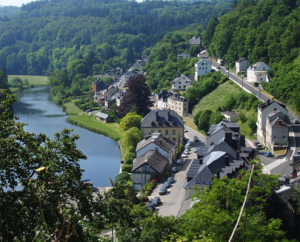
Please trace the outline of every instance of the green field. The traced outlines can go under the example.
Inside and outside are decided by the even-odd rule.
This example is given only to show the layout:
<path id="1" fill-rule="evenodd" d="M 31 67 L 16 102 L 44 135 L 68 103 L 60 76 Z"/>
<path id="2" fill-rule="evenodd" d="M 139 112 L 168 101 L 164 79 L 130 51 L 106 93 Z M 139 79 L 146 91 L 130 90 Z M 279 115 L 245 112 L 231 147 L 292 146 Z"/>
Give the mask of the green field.
<path id="1" fill-rule="evenodd" d="M 201 99 L 199 103 L 194 107 L 193 114 L 201 110 L 202 111 L 208 109 L 214 111 L 216 110 L 224 104 L 230 96 L 236 93 L 241 92 L 241 88 L 237 85 L 231 81 L 227 81 L 226 83 L 220 85 L 212 92 L 207 95 Z M 256 138 L 252 133 L 250 128 L 248 126 L 247 122 L 242 124 L 239 120 L 238 123 L 240 123 L 241 133 L 241 134 L 245 135 L 246 138 L 251 140 L 255 140 Z M 244 112 L 247 118 L 253 117 L 257 117 L 257 113 L 255 111 L 251 110 L 248 111 L 244 109 L 240 109 L 237 111 L 242 112 Z M 195 128 L 197 126 L 195 125 L 194 129 L 198 131 L 200 131 Z"/>
<path id="2" fill-rule="evenodd" d="M 198 113 L 196 112 L 204 110 L 209 109 L 213 111 L 214 111 L 222 105 L 232 94 L 237 93 L 241 91 L 241 88 L 231 81 L 228 81 L 220 85 L 212 92 L 207 95 L 201 99 L 199 103 L 195 106 L 193 110 L 193 114 Z"/>
<path id="3" fill-rule="evenodd" d="M 73 102 L 68 102 L 63 105 L 64 106 L 65 106 L 64 112 L 65 111 L 67 115 L 74 115 L 82 113 L 83 111 L 72 103 Z"/>
<path id="4" fill-rule="evenodd" d="M 9 82 L 12 78 L 17 77 L 18 77 L 22 80 L 23 80 L 27 79 L 30 85 L 39 86 L 44 86 L 49 84 L 49 80 L 48 76 L 40 76 L 24 75 L 8 75 L 8 78 Z"/>

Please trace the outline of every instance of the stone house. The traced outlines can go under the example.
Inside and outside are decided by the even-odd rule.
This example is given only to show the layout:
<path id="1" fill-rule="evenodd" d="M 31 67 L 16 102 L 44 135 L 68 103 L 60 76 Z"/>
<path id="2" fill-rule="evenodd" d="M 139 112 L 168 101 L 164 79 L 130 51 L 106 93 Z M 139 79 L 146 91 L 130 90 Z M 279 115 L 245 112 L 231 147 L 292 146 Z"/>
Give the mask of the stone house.
<path id="1" fill-rule="evenodd" d="M 111 99 L 113 95 L 119 91 L 119 88 L 116 86 L 111 86 L 95 94 L 94 95 L 94 100 L 98 102 L 103 102 L 107 101 Z"/>
<path id="2" fill-rule="evenodd" d="M 132 185 L 133 189 L 139 191 L 142 187 L 143 186 L 153 178 L 156 177 L 158 178 L 158 181 L 160 181 L 165 177 L 168 170 L 168 161 L 166 158 L 156 151 L 148 151 L 143 155 L 135 160 L 132 170 Z"/>
<path id="3" fill-rule="evenodd" d="M 242 72 L 246 72 L 248 67 L 249 67 L 250 63 L 247 59 L 248 58 L 243 57 L 241 58 L 235 62 L 236 69 L 236 73 Z"/>
<path id="4" fill-rule="evenodd" d="M 177 61 L 182 58 L 190 58 L 190 55 L 186 53 L 181 53 L 177 55 Z"/>
<path id="5" fill-rule="evenodd" d="M 206 58 L 204 58 L 202 59 L 195 64 L 195 80 L 198 81 L 199 77 L 203 75 L 207 75 L 206 74 L 211 72 L 211 65 L 210 61 Z"/>
<path id="6" fill-rule="evenodd" d="M 284 114 L 287 118 L 288 112 L 288 110 L 287 110 L 285 105 L 284 104 L 280 104 L 273 100 L 269 99 L 264 103 L 259 105 L 258 106 L 257 126 L 257 137 L 258 141 L 262 144 L 266 144 L 266 124 L 267 118 L 270 112 L 277 111 L 277 110 Z M 287 120 L 283 120 L 286 122 L 287 122 Z"/>
<path id="7" fill-rule="evenodd" d="M 266 81 L 264 82 L 269 82 L 269 77 L 268 79 L 267 71 L 272 70 L 268 65 L 263 62 L 258 62 L 253 65 L 248 67 L 247 72 L 247 81 L 250 82 L 254 83 L 257 82 Z"/>
<path id="8" fill-rule="evenodd" d="M 184 129 L 184 125 L 183 118 L 178 115 L 175 111 L 171 110 L 152 110 L 142 119 L 141 124 L 141 130 L 144 137 L 148 136 L 150 134 L 156 133 L 160 133 L 165 135 L 169 137 L 172 141 L 178 144 L 179 144 L 183 143 Z"/>
<path id="9" fill-rule="evenodd" d="M 233 122 L 234 123 L 238 121 L 238 113 L 233 111 L 224 111 L 226 112 L 222 112 L 223 116 L 230 122 Z"/>
<path id="10" fill-rule="evenodd" d="M 185 91 L 187 87 L 192 86 L 193 80 L 192 80 L 188 77 L 182 74 L 180 74 L 172 81 L 172 85 L 171 89 L 175 91 Z"/>
<path id="11" fill-rule="evenodd" d="M 179 115 L 182 117 L 188 115 L 188 99 L 184 98 L 186 97 L 181 96 L 178 94 L 174 94 L 170 96 L 169 95 L 167 102 L 167 108 L 174 111 Z"/>
<path id="12" fill-rule="evenodd" d="M 201 50 L 202 46 L 202 41 L 200 37 L 194 36 L 190 39 L 189 44 L 190 46 L 195 45 L 199 46 Z"/>
<path id="13" fill-rule="evenodd" d="M 132 69 L 130 69 L 126 72 L 125 77 L 125 83 L 126 85 L 131 77 L 135 77 L 141 75 L 141 76 L 143 75 L 143 71 L 136 71 Z"/>
<path id="14" fill-rule="evenodd" d="M 92 83 L 92 89 L 95 95 L 98 91 L 99 92 L 106 89 L 107 87 L 106 83 L 102 80 L 100 79 L 98 79 Z"/>
<path id="15" fill-rule="evenodd" d="M 289 143 L 288 144 L 289 130 L 289 125 L 283 120 L 287 119 L 286 115 L 281 112 L 280 113 L 279 109 L 268 114 L 266 122 L 266 145 L 271 152 L 273 153 L 275 149 L 282 148 L 287 148 Z"/>

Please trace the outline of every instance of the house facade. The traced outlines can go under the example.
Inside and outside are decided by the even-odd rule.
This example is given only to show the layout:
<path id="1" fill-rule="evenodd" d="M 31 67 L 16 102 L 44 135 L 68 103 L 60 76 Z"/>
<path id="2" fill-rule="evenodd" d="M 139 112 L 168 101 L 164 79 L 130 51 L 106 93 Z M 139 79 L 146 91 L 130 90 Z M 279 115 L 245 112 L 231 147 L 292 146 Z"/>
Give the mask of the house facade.
<path id="1" fill-rule="evenodd" d="M 177 60 L 178 60 L 182 58 L 190 58 L 190 55 L 186 53 L 181 53 L 177 55 Z"/>
<path id="2" fill-rule="evenodd" d="M 97 92 L 99 92 L 106 89 L 107 87 L 107 86 L 103 80 L 99 79 L 98 79 L 92 83 L 92 89 L 95 95 Z"/>
<path id="3" fill-rule="evenodd" d="M 192 86 L 193 81 L 188 77 L 184 75 L 181 74 L 176 77 L 178 78 L 176 78 L 172 81 L 172 85 L 171 89 L 175 91 L 185 91 L 187 87 Z"/>
<path id="4" fill-rule="evenodd" d="M 266 144 L 266 124 L 267 118 L 270 113 L 278 110 L 279 111 L 286 116 L 288 115 L 288 110 L 287 110 L 285 105 L 277 103 L 276 101 L 269 99 L 264 103 L 259 105 L 258 106 L 257 126 L 257 137 L 258 141 L 262 144 Z M 284 120 L 285 122 L 287 121 L 285 120 Z"/>
<path id="5" fill-rule="evenodd" d="M 268 148 L 272 153 L 277 149 L 283 148 L 287 148 L 289 143 L 288 144 L 289 130 L 289 125 L 283 120 L 286 120 L 286 115 L 285 115 L 281 112 L 277 110 L 268 114 L 266 122 L 266 145 Z"/>
<path id="6" fill-rule="evenodd" d="M 169 137 L 170 139 L 171 140 L 179 145 L 179 144 L 183 143 L 184 129 L 184 125 L 183 118 L 178 115 L 175 111 L 171 110 L 152 110 L 154 111 L 150 111 L 142 120 L 141 123 L 141 127 L 142 135 L 145 137 L 151 134 L 156 133 L 160 133 L 165 135 Z"/>
<path id="7" fill-rule="evenodd" d="M 263 62 L 258 62 L 253 65 L 248 67 L 247 72 L 247 81 L 254 83 L 257 82 L 266 81 L 264 82 L 269 82 L 269 79 L 267 75 L 267 71 L 272 70 L 268 65 Z"/>
<path id="8" fill-rule="evenodd" d="M 189 44 L 190 46 L 195 45 L 200 47 L 201 50 L 202 46 L 202 42 L 201 38 L 197 36 L 194 36 L 190 39 Z"/>
<path id="9" fill-rule="evenodd" d="M 198 81 L 199 77 L 203 75 L 207 75 L 206 74 L 211 72 L 211 64 L 207 58 L 204 58 L 202 59 L 195 64 L 195 80 Z"/>
<path id="10" fill-rule="evenodd" d="M 108 123 L 112 120 L 111 119 L 108 114 L 102 113 L 101 112 L 97 112 L 95 117 L 96 119 L 97 120 L 101 122 Z"/>
<path id="11" fill-rule="evenodd" d="M 141 75 L 143 75 L 143 71 L 136 71 L 132 69 L 130 69 L 126 72 L 125 77 L 125 84 L 127 84 L 130 78 L 133 77 Z"/>
<path id="12" fill-rule="evenodd" d="M 238 121 L 238 113 L 233 111 L 224 111 L 226 112 L 222 112 L 223 116 L 230 122 L 233 122 L 234 123 Z"/>
<path id="13" fill-rule="evenodd" d="M 246 59 L 248 58 L 243 57 L 241 58 L 235 62 L 236 69 L 236 73 L 242 72 L 246 72 L 249 66 L 250 66 L 250 62 Z"/>
<path id="14" fill-rule="evenodd" d="M 171 110 L 175 111 L 176 113 L 182 117 L 188 115 L 188 99 L 184 98 L 186 97 L 181 96 L 178 94 L 174 94 L 168 97 L 167 106 L 168 109 Z"/>
<path id="15" fill-rule="evenodd" d="M 94 100 L 100 102 L 104 102 L 111 99 L 113 95 L 119 91 L 119 88 L 116 86 L 111 86 L 101 91 L 94 94 Z"/>

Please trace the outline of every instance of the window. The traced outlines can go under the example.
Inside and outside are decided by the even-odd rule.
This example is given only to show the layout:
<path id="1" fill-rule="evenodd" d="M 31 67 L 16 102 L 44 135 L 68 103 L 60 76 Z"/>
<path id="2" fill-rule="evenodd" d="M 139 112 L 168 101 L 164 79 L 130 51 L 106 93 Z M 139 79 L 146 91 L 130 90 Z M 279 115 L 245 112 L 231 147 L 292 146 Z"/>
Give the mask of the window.
<path id="1" fill-rule="evenodd" d="M 186 88 L 186 86 L 183 87 Z"/>
<path id="2" fill-rule="evenodd" d="M 274 136 L 274 141 L 277 141 L 277 136 Z"/>
<path id="3" fill-rule="evenodd" d="M 286 141 L 286 136 L 283 136 L 283 141 Z"/>
<path id="4" fill-rule="evenodd" d="M 276 109 L 278 108 L 274 108 L 274 111 L 278 110 Z"/>
<path id="5" fill-rule="evenodd" d="M 179 86 L 179 89 L 181 89 L 181 86 Z"/>
<path id="6" fill-rule="evenodd" d="M 181 84 L 180 80 L 179 83 L 180 84 Z"/>
<path id="7" fill-rule="evenodd" d="M 151 133 L 154 133 L 154 130 L 151 130 Z"/>
<path id="8" fill-rule="evenodd" d="M 201 64 L 204 65 L 204 63 Z"/>
<path id="9" fill-rule="evenodd" d="M 265 67 L 263 67 L 263 70 L 265 70 Z"/>
<path id="10" fill-rule="evenodd" d="M 158 130 L 159 133 L 161 133 L 161 130 Z"/>
<path id="11" fill-rule="evenodd" d="M 207 70 L 207 67 L 206 68 Z"/>
<path id="12" fill-rule="evenodd" d="M 207 73 L 207 71 L 204 72 Z"/>
<path id="13" fill-rule="evenodd" d="M 172 135 L 175 135 L 175 130 L 173 130 L 172 133 Z"/>
<path id="14" fill-rule="evenodd" d="M 171 139 L 175 142 L 176 142 L 176 138 Z"/>
<path id="15" fill-rule="evenodd" d="M 168 130 L 167 131 L 166 129 L 165 134 L 168 135 Z"/>
<path id="16" fill-rule="evenodd" d="M 155 147 L 155 151 L 159 152 L 158 151 L 158 147 Z"/>

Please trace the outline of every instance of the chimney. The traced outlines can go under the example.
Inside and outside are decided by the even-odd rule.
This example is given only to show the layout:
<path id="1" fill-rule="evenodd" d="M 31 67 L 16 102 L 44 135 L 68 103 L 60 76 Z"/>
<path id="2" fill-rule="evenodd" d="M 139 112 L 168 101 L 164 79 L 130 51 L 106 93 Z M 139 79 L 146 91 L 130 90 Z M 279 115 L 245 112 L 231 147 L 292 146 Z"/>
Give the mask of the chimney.
<path id="1" fill-rule="evenodd" d="M 292 179 L 295 179 L 297 177 L 297 173 L 296 170 L 293 170 L 292 173 Z"/>
<path id="2" fill-rule="evenodd" d="M 225 134 L 225 142 L 230 146 L 232 146 L 232 132 L 230 131 L 226 131 Z"/>
<path id="3" fill-rule="evenodd" d="M 168 112 L 168 121 L 170 121 L 171 120 L 170 109 Z"/>
<path id="4" fill-rule="evenodd" d="M 290 175 L 286 175 L 285 178 L 285 185 L 288 186 L 290 185 Z"/>
<path id="5" fill-rule="evenodd" d="M 225 166 L 229 166 L 229 156 L 225 156 Z"/>
<path id="6" fill-rule="evenodd" d="M 160 141 L 160 145 L 162 145 L 162 141 Z"/>
<path id="7" fill-rule="evenodd" d="M 269 98 L 266 102 L 267 106 L 271 105 L 270 104 L 270 100 Z"/>
<path id="8" fill-rule="evenodd" d="M 154 111 L 156 112 L 156 122 L 158 119 L 158 111 Z"/>
<path id="9" fill-rule="evenodd" d="M 199 160 L 199 164 L 203 164 L 203 158 L 200 158 Z"/>
<path id="10" fill-rule="evenodd" d="M 240 135 L 239 139 L 240 141 L 240 145 L 239 143 L 240 147 L 245 147 L 246 146 L 245 141 L 245 136 L 244 135 Z"/>
<path id="11" fill-rule="evenodd" d="M 240 160 L 240 151 L 238 149 L 236 152 L 236 160 Z"/>

